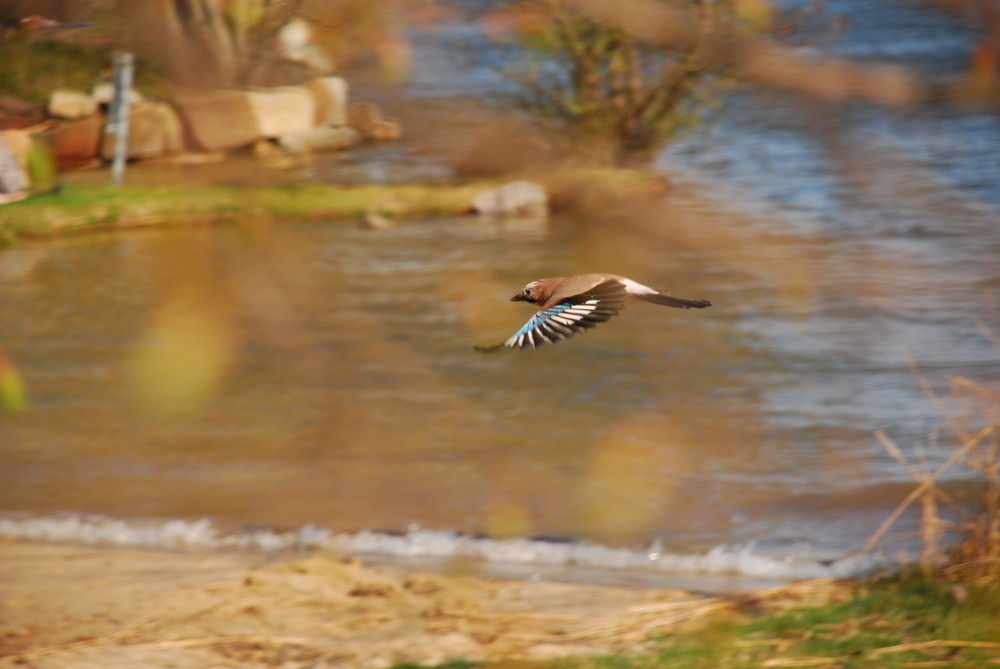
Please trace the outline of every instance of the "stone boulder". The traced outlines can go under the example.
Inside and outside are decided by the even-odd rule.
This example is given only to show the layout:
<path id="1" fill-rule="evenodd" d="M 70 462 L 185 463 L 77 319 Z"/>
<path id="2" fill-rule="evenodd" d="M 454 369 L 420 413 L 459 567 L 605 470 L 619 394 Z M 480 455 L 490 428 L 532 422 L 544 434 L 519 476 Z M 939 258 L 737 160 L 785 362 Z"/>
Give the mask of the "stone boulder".
<path id="1" fill-rule="evenodd" d="M 48 143 L 53 158 L 58 168 L 78 167 L 93 161 L 97 159 L 101 143 L 105 122 L 105 116 L 99 113 L 84 119 L 60 123 L 40 134 L 43 139 Z"/>
<path id="2" fill-rule="evenodd" d="M 250 145 L 262 138 L 248 93 L 244 91 L 226 91 L 179 96 L 174 102 L 180 115 L 198 148 L 207 151 L 216 151 Z"/>
<path id="3" fill-rule="evenodd" d="M 0 130 L 0 134 L 7 148 L 15 158 L 19 166 L 26 172 L 28 171 L 29 154 L 32 144 L 32 137 L 30 132 L 20 129 L 7 129 Z"/>
<path id="4" fill-rule="evenodd" d="M 348 148 L 360 143 L 362 137 L 353 129 L 346 126 L 338 127 L 317 127 L 285 134 L 278 138 L 278 145 L 288 153 L 298 154 L 337 150 Z"/>
<path id="5" fill-rule="evenodd" d="M 165 103 L 153 101 L 144 101 L 131 108 L 130 112 L 126 156 L 130 158 L 153 158 L 183 152 L 185 147 L 181 122 L 173 108 Z M 114 154 L 115 138 L 114 134 L 105 134 L 101 154 L 106 160 L 112 159 Z"/>
<path id="6" fill-rule="evenodd" d="M 27 189 L 31 186 L 30 179 L 27 169 L 27 153 L 30 148 L 31 142 L 30 134 L 22 130 L 5 130 L 0 132 L 0 204 L 23 198 Z"/>
<path id="7" fill-rule="evenodd" d="M 316 105 L 314 121 L 317 126 L 342 126 L 347 124 L 348 85 L 342 77 L 320 77 L 310 81 L 304 85 L 313 96 Z"/>
<path id="8" fill-rule="evenodd" d="M 263 139 L 274 139 L 289 134 L 314 128 L 318 105 L 311 90 L 303 85 L 246 91 L 226 90 L 178 97 L 176 104 L 181 117 L 199 148 L 206 151 L 222 150 L 251 146 Z"/>
<path id="9" fill-rule="evenodd" d="M 357 131 L 363 138 L 371 140 L 399 140 L 402 135 L 401 125 L 396 121 L 383 117 L 381 111 L 375 104 L 366 102 L 356 102 L 349 105 L 348 110 L 348 124 Z"/>
<path id="10" fill-rule="evenodd" d="M 257 122 L 259 134 L 265 138 L 277 138 L 286 134 L 310 129 L 314 127 L 316 114 L 316 102 L 310 90 L 303 86 L 288 86 L 247 92 L 247 98 Z"/>
<path id="11" fill-rule="evenodd" d="M 114 96 L 114 84 L 110 81 L 100 81 L 92 87 L 91 96 L 100 104 L 105 105 L 109 105 L 113 102 Z M 133 87 L 129 92 L 129 101 L 130 105 L 137 105 L 145 100 L 144 96 Z"/>
<path id="12" fill-rule="evenodd" d="M 473 209 L 482 215 L 495 216 L 530 217 L 543 216 L 547 214 L 548 198 L 545 188 L 537 183 L 525 181 L 515 181 L 503 185 L 497 188 L 478 193 L 473 199 Z"/>
<path id="13" fill-rule="evenodd" d="M 58 118 L 73 120 L 77 120 L 89 117 L 96 113 L 98 109 L 98 101 L 92 96 L 86 93 L 73 90 L 60 88 L 53 91 L 50 96 L 48 106 L 49 115 Z"/>
<path id="14" fill-rule="evenodd" d="M 376 141 L 399 141 L 402 137 L 402 127 L 400 123 L 396 121 L 388 119 L 379 119 L 370 130 L 367 138 Z"/>

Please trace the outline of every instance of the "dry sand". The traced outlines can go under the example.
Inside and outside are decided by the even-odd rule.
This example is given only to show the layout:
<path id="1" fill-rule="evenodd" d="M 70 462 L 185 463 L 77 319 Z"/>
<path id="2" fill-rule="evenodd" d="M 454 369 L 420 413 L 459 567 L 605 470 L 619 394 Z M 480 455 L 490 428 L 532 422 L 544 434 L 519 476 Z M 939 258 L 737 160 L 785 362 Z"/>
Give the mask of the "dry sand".
<path id="1" fill-rule="evenodd" d="M 538 582 L 508 581 L 406 572 L 329 555 L 295 556 L 278 559 L 246 554 L 151 551 L 0 541 L 0 667 L 125 669 L 255 667 L 386 667 L 399 663 L 435 664 L 455 659 L 495 660 L 641 651 L 651 636 L 691 629 L 712 620 L 742 615 L 748 604 L 809 603 L 826 599 L 836 590 L 831 583 L 816 582 L 756 593 L 741 600 L 711 598 L 681 591 Z"/>

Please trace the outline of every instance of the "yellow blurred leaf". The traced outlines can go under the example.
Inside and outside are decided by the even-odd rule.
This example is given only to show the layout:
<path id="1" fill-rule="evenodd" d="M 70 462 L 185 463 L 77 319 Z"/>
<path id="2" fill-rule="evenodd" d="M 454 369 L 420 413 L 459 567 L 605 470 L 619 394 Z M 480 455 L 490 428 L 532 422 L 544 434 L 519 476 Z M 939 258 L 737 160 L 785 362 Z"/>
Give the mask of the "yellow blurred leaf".
<path id="1" fill-rule="evenodd" d="M 397 84 L 406 81 L 410 76 L 412 64 L 412 47 L 403 33 L 399 32 L 386 35 L 375 47 L 382 77 L 390 83 Z"/>
<path id="2" fill-rule="evenodd" d="M 0 351 L 0 404 L 7 411 L 11 413 L 21 413 L 26 407 L 26 394 L 23 382 L 18 371 L 5 352 Z"/>
<path id="3" fill-rule="evenodd" d="M 686 439 L 671 423 L 655 413 L 642 413 L 629 416 L 613 427 L 590 458 L 579 490 L 578 509 L 586 525 L 594 529 L 602 540 L 613 542 L 628 542 L 646 534 L 675 497 L 678 482 L 687 474 Z"/>
<path id="4" fill-rule="evenodd" d="M 216 389 L 233 364 L 237 343 L 237 337 L 227 316 L 215 302 L 189 289 L 170 298 L 154 313 L 151 322 L 138 342 L 133 361 L 133 370 L 138 404 L 151 413 L 172 414 L 192 411 L 204 403 Z"/>
<path id="5" fill-rule="evenodd" d="M 772 24 L 774 16 L 774 10 L 767 0 L 737 0 L 735 4 L 735 11 L 738 17 L 755 31 L 763 32 L 769 30 Z"/>
<path id="6" fill-rule="evenodd" d="M 239 31 L 246 31 L 260 23 L 264 13 L 264 5 L 263 0 L 229 0 L 225 5 L 224 11 L 226 17 L 233 26 Z"/>
<path id="7" fill-rule="evenodd" d="M 489 536 L 500 539 L 530 536 L 534 530 L 534 523 L 528 510 L 517 504 L 507 503 L 490 509 L 486 521 L 486 528 Z"/>
<path id="8" fill-rule="evenodd" d="M 523 320 L 528 312 L 514 308 L 509 309 L 497 308 L 502 305 L 521 287 L 510 283 L 503 283 L 487 270 L 470 267 L 462 267 L 443 270 L 439 277 L 438 285 L 442 300 L 447 304 L 454 305 L 455 313 L 461 320 L 464 327 L 474 341 L 481 343 L 490 339 L 499 337 L 506 338 Z"/>

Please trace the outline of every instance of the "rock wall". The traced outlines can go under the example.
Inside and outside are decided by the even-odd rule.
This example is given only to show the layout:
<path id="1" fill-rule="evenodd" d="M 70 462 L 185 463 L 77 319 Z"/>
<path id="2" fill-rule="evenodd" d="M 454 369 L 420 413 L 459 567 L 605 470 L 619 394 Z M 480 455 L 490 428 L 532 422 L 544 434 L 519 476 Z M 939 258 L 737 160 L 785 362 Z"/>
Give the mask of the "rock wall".
<path id="1" fill-rule="evenodd" d="M 143 99 L 137 92 L 132 92 L 126 156 L 130 159 L 160 158 L 195 152 L 221 152 L 255 146 L 263 142 L 273 143 L 277 150 L 289 153 L 308 153 L 345 149 L 365 140 L 377 141 L 396 140 L 403 134 L 399 123 L 383 117 L 379 109 L 369 103 L 349 103 L 347 82 L 341 77 L 318 77 L 302 85 L 248 90 L 220 90 L 179 96 L 171 103 Z M 49 127 L 41 133 L 49 144 L 60 168 L 75 167 L 112 159 L 115 143 L 114 135 L 108 131 L 106 114 L 107 94 L 106 85 L 89 93 L 62 89 L 54 91 L 48 104 Z"/>

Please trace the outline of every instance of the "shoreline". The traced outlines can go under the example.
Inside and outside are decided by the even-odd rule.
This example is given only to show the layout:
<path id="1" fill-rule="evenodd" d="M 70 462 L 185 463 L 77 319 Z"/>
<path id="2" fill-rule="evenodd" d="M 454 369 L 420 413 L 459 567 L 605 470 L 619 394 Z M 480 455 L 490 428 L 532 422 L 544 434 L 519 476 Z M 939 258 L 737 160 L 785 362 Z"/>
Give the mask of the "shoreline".
<path id="1" fill-rule="evenodd" d="M 376 228 L 419 218 L 477 216 L 486 222 L 492 217 L 476 215 L 472 199 L 478 194 L 512 181 L 527 180 L 542 183 L 549 193 L 552 211 L 601 211 L 602 207 L 617 209 L 627 202 L 635 211 L 665 196 L 670 187 L 668 178 L 642 170 L 575 168 L 547 174 L 516 174 L 490 178 L 455 178 L 439 182 L 391 184 L 343 185 L 315 183 L 260 186 L 232 185 L 173 186 L 136 179 L 134 185 L 97 184 L 74 175 L 59 190 L 0 205 L 0 248 L 21 241 L 56 238 L 73 235 L 166 226 L 193 226 L 244 221 L 288 221 L 351 220 Z"/>
<path id="2" fill-rule="evenodd" d="M 356 559 L 326 552 L 271 555 L 208 551 L 175 551 L 0 540 L 0 587 L 6 593 L 0 605 L 0 667 L 56 668 L 112 666 L 120 668 L 303 666 L 386 667 L 401 663 L 437 664 L 452 660 L 497 661 L 644 652 L 652 635 L 690 631 L 712 622 L 744 618 L 743 610 L 822 603 L 841 596 L 846 589 L 828 580 L 805 582 L 734 597 L 714 597 L 682 590 L 509 580 L 423 572 L 368 565 Z"/>

